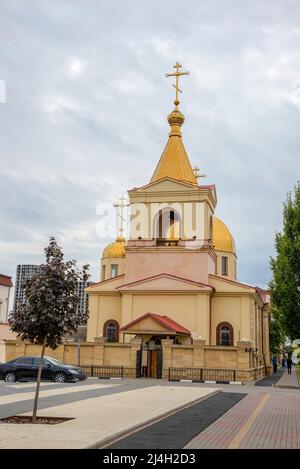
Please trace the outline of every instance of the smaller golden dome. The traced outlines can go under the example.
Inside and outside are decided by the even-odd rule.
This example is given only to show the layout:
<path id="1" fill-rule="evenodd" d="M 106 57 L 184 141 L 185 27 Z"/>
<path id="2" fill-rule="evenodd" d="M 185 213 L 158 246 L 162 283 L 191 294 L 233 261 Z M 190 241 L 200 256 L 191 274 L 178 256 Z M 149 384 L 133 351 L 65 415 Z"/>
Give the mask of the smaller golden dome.
<path id="1" fill-rule="evenodd" d="M 215 251 L 221 251 L 228 252 L 236 254 L 236 249 L 234 240 L 228 228 L 223 221 L 216 217 L 213 217 L 213 245 Z"/>
<path id="2" fill-rule="evenodd" d="M 105 247 L 104 252 L 103 250 L 102 258 L 108 258 L 125 257 L 125 245 L 126 241 L 124 237 L 120 236 L 118 236 L 116 240 Z"/>
<path id="3" fill-rule="evenodd" d="M 169 114 L 167 119 L 171 127 L 173 125 L 177 125 L 181 126 L 184 122 L 185 118 L 183 114 L 176 108 Z"/>

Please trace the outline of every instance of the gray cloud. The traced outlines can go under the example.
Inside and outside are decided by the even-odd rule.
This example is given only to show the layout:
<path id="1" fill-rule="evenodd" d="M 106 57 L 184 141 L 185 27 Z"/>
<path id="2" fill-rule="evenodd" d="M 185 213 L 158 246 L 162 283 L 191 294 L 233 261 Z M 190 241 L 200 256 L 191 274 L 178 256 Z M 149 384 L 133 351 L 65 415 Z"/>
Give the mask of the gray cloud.
<path id="1" fill-rule="evenodd" d="M 53 234 L 57 236 L 67 255 L 92 264 L 93 280 L 98 279 L 100 253 L 108 239 L 99 238 L 96 232 L 97 218 L 96 211 L 99 201 L 112 203 L 128 189 L 148 183 L 168 136 L 166 117 L 172 106 L 173 93 L 170 81 L 163 76 L 176 60 L 182 60 L 191 75 L 183 80 L 182 109 L 187 119 L 183 128 L 184 141 L 192 163 L 198 165 L 207 176 L 206 182 L 216 183 L 218 198 L 217 215 L 227 223 L 235 238 L 239 256 L 239 278 L 245 282 L 266 285 L 270 276 L 268 262 L 273 250 L 274 231 L 281 228 L 282 202 L 299 177 L 300 72 L 299 40 L 300 36 L 300 6 L 298 1 L 216 1 L 204 2 L 169 0 L 162 2 L 132 1 L 109 1 L 2 0 L 0 26 L 0 78 L 6 82 L 7 104 L 0 104 L 1 133 L 0 146 L 0 194 L 1 198 L 0 271 L 14 276 L 16 263 L 39 262 L 48 237 Z"/>

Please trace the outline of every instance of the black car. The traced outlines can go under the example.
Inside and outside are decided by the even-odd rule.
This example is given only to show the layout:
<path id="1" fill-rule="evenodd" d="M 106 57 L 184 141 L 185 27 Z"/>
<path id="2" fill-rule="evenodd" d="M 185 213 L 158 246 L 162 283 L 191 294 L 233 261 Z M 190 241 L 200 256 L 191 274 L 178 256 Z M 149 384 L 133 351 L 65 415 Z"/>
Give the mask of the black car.
<path id="1" fill-rule="evenodd" d="M 0 379 L 4 379 L 5 382 L 11 383 L 20 380 L 24 381 L 37 379 L 39 364 L 40 366 L 40 357 L 36 356 L 25 356 L 9 361 L 10 362 L 0 364 Z M 51 380 L 59 383 L 70 382 L 75 382 L 80 380 L 84 380 L 88 377 L 82 368 L 70 365 L 66 365 L 51 357 L 43 357 L 43 364 L 41 380 Z"/>

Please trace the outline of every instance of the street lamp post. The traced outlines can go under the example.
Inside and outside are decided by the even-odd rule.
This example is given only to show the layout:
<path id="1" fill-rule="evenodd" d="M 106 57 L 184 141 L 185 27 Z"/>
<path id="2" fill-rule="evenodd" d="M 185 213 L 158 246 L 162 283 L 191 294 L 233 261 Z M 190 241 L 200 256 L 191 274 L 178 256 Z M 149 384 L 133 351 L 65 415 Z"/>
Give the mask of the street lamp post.
<path id="1" fill-rule="evenodd" d="M 81 337 L 78 337 L 77 342 L 77 357 L 78 367 L 80 367 L 80 349 L 81 341 Z"/>

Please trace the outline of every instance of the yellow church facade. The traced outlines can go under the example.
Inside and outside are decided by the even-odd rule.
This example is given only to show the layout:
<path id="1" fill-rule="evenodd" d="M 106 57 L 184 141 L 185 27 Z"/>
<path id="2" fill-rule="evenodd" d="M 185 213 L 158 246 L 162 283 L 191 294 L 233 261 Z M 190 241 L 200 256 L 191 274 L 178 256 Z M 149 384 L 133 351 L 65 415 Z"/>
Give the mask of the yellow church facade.
<path id="1" fill-rule="evenodd" d="M 130 209 L 130 233 L 127 241 L 123 236 L 123 226 L 118 238 L 104 249 L 101 260 L 100 281 L 88 288 L 90 313 L 87 331 L 87 342 L 96 344 L 99 349 L 97 364 L 126 367 L 129 376 L 177 379 L 247 381 L 267 374 L 270 364 L 269 341 L 269 298 L 267 292 L 256 287 L 240 283 L 237 279 L 237 254 L 233 237 L 224 222 L 214 215 L 217 203 L 216 189 L 214 185 L 199 185 L 198 167 L 193 170 L 183 143 L 181 133 L 184 117 L 179 108 L 178 92 L 179 64 L 175 65 L 176 91 L 175 107 L 168 117 L 170 131 L 166 146 L 148 184 L 128 190 Z"/>

